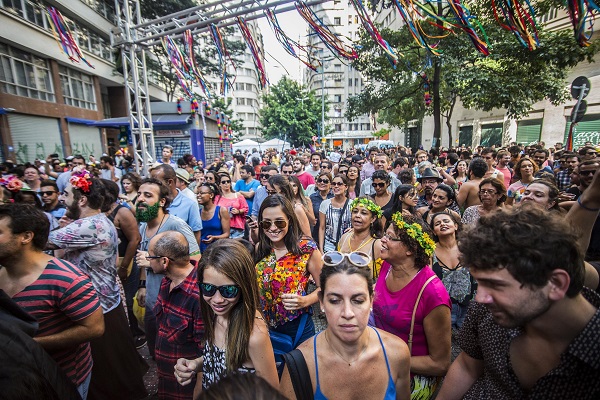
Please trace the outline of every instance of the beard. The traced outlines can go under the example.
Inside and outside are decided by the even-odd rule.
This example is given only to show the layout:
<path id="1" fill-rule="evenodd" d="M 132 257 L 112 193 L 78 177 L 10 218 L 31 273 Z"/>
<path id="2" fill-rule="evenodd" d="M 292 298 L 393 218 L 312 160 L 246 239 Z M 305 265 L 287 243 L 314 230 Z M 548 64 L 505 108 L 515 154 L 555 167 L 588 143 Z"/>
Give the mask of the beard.
<path id="1" fill-rule="evenodd" d="M 154 219 L 158 216 L 160 205 L 158 202 L 153 205 L 149 205 L 146 203 L 138 203 L 138 207 L 136 209 L 136 220 L 139 222 L 147 222 Z M 144 209 L 140 209 L 139 206 L 145 207 Z"/>
<path id="2" fill-rule="evenodd" d="M 70 206 L 67 207 L 66 216 L 72 219 L 72 220 L 76 220 L 80 218 L 81 214 L 81 209 L 78 205 L 77 202 L 73 202 Z"/>

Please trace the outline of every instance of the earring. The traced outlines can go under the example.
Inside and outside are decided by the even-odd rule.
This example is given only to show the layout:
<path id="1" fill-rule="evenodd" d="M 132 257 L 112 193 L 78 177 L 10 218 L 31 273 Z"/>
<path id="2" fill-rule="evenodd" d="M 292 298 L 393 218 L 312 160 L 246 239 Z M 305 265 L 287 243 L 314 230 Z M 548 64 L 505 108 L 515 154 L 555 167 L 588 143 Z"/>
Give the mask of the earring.
<path id="1" fill-rule="evenodd" d="M 324 308 L 321 308 L 321 312 L 324 312 Z"/>
<path id="2" fill-rule="evenodd" d="M 373 312 L 373 308 L 371 306 L 370 311 L 371 312 Z"/>

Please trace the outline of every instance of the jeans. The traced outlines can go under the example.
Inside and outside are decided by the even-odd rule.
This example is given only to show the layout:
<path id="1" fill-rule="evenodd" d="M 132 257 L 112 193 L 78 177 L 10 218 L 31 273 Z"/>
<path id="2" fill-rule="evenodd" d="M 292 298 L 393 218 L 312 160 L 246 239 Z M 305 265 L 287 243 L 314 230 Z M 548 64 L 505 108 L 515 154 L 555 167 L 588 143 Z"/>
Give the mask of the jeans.
<path id="1" fill-rule="evenodd" d="M 86 400 L 87 398 L 89 388 L 91 379 L 91 371 L 86 378 L 77 388 L 77 390 L 83 400 Z"/>
<path id="2" fill-rule="evenodd" d="M 154 360 L 155 355 L 155 351 L 157 332 L 157 324 L 156 317 L 151 309 L 146 307 L 144 322 L 146 335 L 147 345 L 150 355 Z"/>
<path id="3" fill-rule="evenodd" d="M 243 229 L 231 228 L 230 231 L 230 238 L 243 238 L 244 234 L 244 230 Z"/>
<path id="4" fill-rule="evenodd" d="M 134 337 L 143 336 L 144 332 L 139 328 L 137 320 L 133 312 L 133 299 L 138 289 L 139 282 L 140 276 L 140 270 L 135 261 L 132 266 L 131 272 L 124 285 L 128 318 L 129 318 L 129 324 L 131 332 Z"/>
<path id="5" fill-rule="evenodd" d="M 451 324 L 452 328 L 457 330 L 461 328 L 467 313 L 468 305 L 461 305 L 457 303 L 452 303 L 451 318 Z"/>
<path id="6" fill-rule="evenodd" d="M 295 319 L 277 327 L 271 329 L 276 332 L 288 335 L 294 340 L 296 336 L 300 323 L 302 319 L 301 316 Z M 306 322 L 304 329 L 299 341 L 298 345 L 302 343 L 310 338 L 315 335 L 315 330 L 314 323 L 312 319 L 310 314 L 307 313 Z"/>

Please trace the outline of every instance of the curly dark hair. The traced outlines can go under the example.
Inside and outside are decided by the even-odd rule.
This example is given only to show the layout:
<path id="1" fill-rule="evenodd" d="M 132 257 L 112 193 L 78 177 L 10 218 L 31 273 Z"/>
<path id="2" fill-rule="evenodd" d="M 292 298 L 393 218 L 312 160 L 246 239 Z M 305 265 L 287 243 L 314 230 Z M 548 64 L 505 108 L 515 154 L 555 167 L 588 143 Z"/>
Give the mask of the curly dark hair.
<path id="1" fill-rule="evenodd" d="M 536 288 L 546 285 L 554 269 L 563 269 L 569 274 L 571 281 L 566 295 L 573 298 L 582 291 L 585 272 L 583 254 L 577 242 L 578 234 L 570 224 L 558 215 L 533 208 L 517 208 L 509 212 L 502 211 L 481 217 L 471 229 L 466 229 L 460 234 L 458 243 L 461 256 L 461 262 L 464 266 L 486 271 L 506 268 L 511 275 L 524 286 Z"/>
<path id="2" fill-rule="evenodd" d="M 430 258 L 425 252 L 417 240 L 408 235 L 406 229 L 400 229 L 392 220 L 388 223 L 393 229 L 397 237 L 407 248 L 410 251 L 415 255 L 415 267 L 419 270 L 429 264 Z M 420 218 L 412 216 L 402 216 L 403 220 L 408 224 L 412 224 L 415 223 L 421 226 L 424 233 L 426 233 L 433 238 L 433 234 L 427 224 Z"/>

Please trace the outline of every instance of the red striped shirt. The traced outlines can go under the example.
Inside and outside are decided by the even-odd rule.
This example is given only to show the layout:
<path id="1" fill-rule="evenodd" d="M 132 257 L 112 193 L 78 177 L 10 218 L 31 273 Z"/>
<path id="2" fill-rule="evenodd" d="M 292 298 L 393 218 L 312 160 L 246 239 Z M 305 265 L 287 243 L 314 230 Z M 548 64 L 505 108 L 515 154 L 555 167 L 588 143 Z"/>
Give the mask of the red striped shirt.
<path id="1" fill-rule="evenodd" d="M 88 317 L 101 306 L 89 277 L 71 263 L 61 259 L 53 258 L 36 281 L 17 294 L 12 299 L 39 321 L 39 329 L 37 336 L 42 337 L 61 332 L 75 325 L 75 321 L 79 321 Z M 72 347 L 48 352 L 55 360 L 71 380 L 78 386 L 83 382 L 92 369 L 92 360 L 89 341 Z"/>

